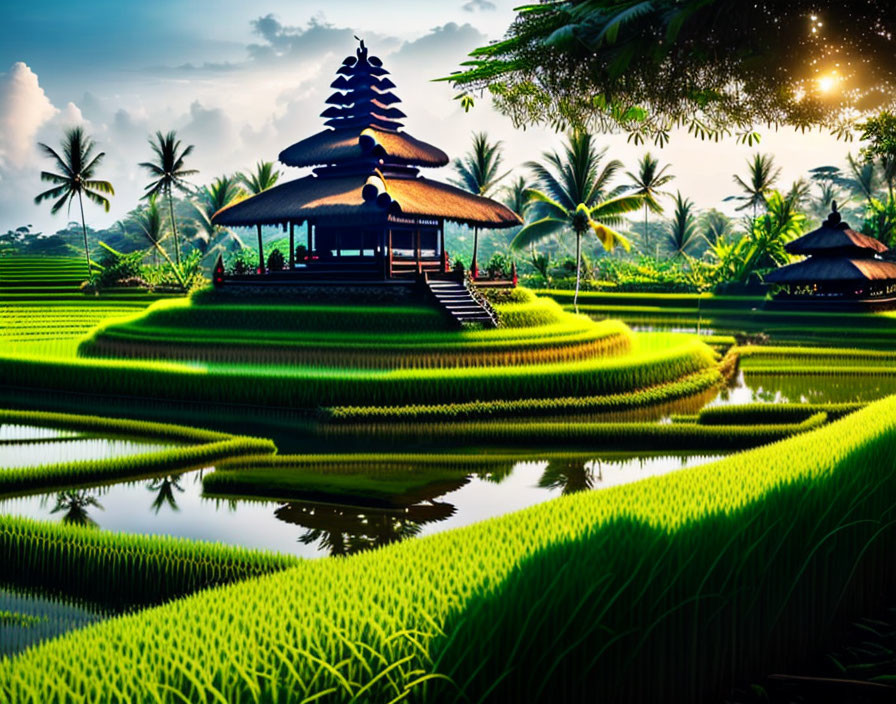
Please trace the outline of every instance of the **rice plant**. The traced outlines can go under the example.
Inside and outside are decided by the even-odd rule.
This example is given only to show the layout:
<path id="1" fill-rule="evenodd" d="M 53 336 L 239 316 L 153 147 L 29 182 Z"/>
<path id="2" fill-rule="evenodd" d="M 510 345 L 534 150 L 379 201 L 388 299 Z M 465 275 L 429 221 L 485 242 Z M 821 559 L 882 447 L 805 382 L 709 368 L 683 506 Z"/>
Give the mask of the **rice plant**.
<path id="1" fill-rule="evenodd" d="M 704 701 L 721 699 L 735 680 L 787 665 L 810 645 L 823 641 L 841 619 L 867 612 L 877 595 L 895 576 L 892 492 L 896 489 L 896 399 L 885 399 L 818 430 L 714 463 L 598 492 L 581 492 L 483 523 L 343 559 L 306 562 L 293 569 L 208 591 L 66 635 L 0 663 L 0 696 L 10 700 L 257 701 L 295 702 L 315 700 L 398 701 Z"/>

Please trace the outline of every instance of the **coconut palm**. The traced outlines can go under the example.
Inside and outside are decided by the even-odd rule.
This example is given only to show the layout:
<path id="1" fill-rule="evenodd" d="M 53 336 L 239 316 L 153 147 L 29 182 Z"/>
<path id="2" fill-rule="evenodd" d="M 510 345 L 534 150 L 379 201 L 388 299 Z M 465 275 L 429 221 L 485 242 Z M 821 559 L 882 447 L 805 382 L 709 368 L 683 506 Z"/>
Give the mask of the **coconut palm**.
<path id="1" fill-rule="evenodd" d="M 175 255 L 177 266 L 181 265 L 180 246 L 173 202 L 173 191 L 177 189 L 183 193 L 188 193 L 190 189 L 185 177 L 195 175 L 199 171 L 185 168 L 184 159 L 192 153 L 194 146 L 190 145 L 182 148 L 174 130 L 164 134 L 157 130 L 154 139 L 150 138 L 149 142 L 156 158 L 155 162 L 143 162 L 139 165 L 146 169 L 155 180 L 146 186 L 144 198 L 149 198 L 155 195 L 164 194 L 168 201 L 170 221 L 175 242 Z"/>
<path id="2" fill-rule="evenodd" d="M 660 169 L 658 159 L 653 157 L 648 151 L 640 160 L 637 173 L 625 172 L 631 182 L 631 186 L 634 194 L 642 196 L 644 204 L 644 221 L 645 251 L 649 253 L 649 212 L 662 213 L 663 209 L 658 200 L 659 196 L 667 196 L 672 195 L 661 189 L 676 177 L 665 172 L 671 167 L 667 164 Z"/>
<path id="3" fill-rule="evenodd" d="M 710 209 L 701 214 L 698 220 L 698 225 L 701 235 L 711 247 L 717 241 L 729 235 L 733 229 L 733 223 L 731 218 L 725 214 L 715 209 Z"/>
<path id="4" fill-rule="evenodd" d="M 680 258 L 691 253 L 699 244 L 702 238 L 699 232 L 696 218 L 694 214 L 694 203 L 689 199 L 683 197 L 679 190 L 674 198 L 675 210 L 669 227 L 666 233 L 666 240 L 669 245 L 672 258 Z"/>
<path id="5" fill-rule="evenodd" d="M 44 143 L 38 143 L 45 155 L 55 160 L 59 173 L 41 171 L 41 180 L 52 183 L 53 187 L 36 196 L 34 202 L 38 204 L 47 199 L 56 199 L 51 208 L 51 213 L 55 214 L 66 204 L 70 210 L 72 201 L 77 197 L 80 211 L 83 237 L 88 270 L 88 274 L 92 271 L 83 204 L 84 197 L 101 206 L 108 212 L 111 206 L 106 195 L 114 195 L 114 189 L 108 181 L 96 179 L 95 173 L 105 156 L 104 151 L 94 154 L 95 144 L 80 126 L 66 131 L 62 144 L 62 155 Z"/>
<path id="6" fill-rule="evenodd" d="M 487 197 L 494 192 L 498 183 L 510 172 L 499 173 L 500 168 L 503 157 L 501 140 L 490 144 L 486 132 L 473 133 L 473 144 L 471 150 L 462 158 L 455 159 L 453 166 L 458 176 L 450 181 L 456 185 L 479 196 Z M 471 268 L 474 279 L 478 274 L 477 256 L 478 250 L 478 227 L 474 227 L 474 237 L 473 252 Z"/>
<path id="7" fill-rule="evenodd" d="M 530 190 L 536 220 L 524 226 L 513 240 L 511 247 L 518 250 L 545 238 L 567 232 L 574 233 L 576 240 L 576 285 L 574 299 L 576 305 L 581 279 L 581 241 L 585 232 L 592 231 L 608 252 L 618 243 L 628 250 L 631 246 L 627 239 L 610 227 L 623 223 L 622 215 L 641 208 L 644 199 L 638 195 L 619 196 L 620 189 L 610 190 L 609 183 L 623 165 L 617 159 L 603 164 L 608 149 L 597 150 L 589 133 L 575 132 L 569 135 L 562 154 L 555 152 L 543 154 L 545 165 L 533 161 L 527 164 L 536 177 L 537 187 Z"/>
<path id="8" fill-rule="evenodd" d="M 520 176 L 502 189 L 504 194 L 503 203 L 511 210 L 524 220 L 532 205 L 532 201 L 530 197 L 530 185 L 524 176 Z"/>
<path id="9" fill-rule="evenodd" d="M 212 218 L 216 212 L 230 204 L 247 196 L 240 184 L 245 182 L 242 175 L 224 175 L 215 179 L 210 185 L 200 188 L 196 194 L 196 201 L 191 203 L 197 215 L 196 221 L 200 228 L 194 243 L 205 259 L 212 258 L 229 247 L 234 250 L 244 249 L 244 245 L 239 236 L 231 230 L 214 224 Z M 277 180 L 275 176 L 272 182 Z"/>
<path id="10" fill-rule="evenodd" d="M 861 161 L 851 154 L 847 155 L 848 173 L 846 177 L 838 179 L 838 184 L 850 191 L 853 196 L 863 199 L 866 206 L 870 208 L 880 186 L 880 175 L 874 163 Z"/>
<path id="11" fill-rule="evenodd" d="M 752 223 L 755 223 L 759 208 L 765 206 L 767 197 L 773 188 L 781 173 L 781 169 L 774 164 L 774 158 L 770 155 L 758 154 L 754 154 L 753 161 L 748 161 L 749 174 L 746 180 L 737 175 L 733 177 L 736 184 L 741 187 L 743 194 L 729 197 L 724 200 L 738 200 L 743 204 L 737 208 L 738 211 L 752 209 Z"/>
<path id="12" fill-rule="evenodd" d="M 280 176 L 280 172 L 274 168 L 273 162 L 259 161 L 255 167 L 255 171 L 248 174 L 239 174 L 238 181 L 244 185 L 250 194 L 254 195 L 262 192 L 270 188 L 276 184 Z"/>
<path id="13" fill-rule="evenodd" d="M 155 193 L 148 199 L 147 205 L 143 208 L 134 212 L 134 218 L 140 230 L 153 247 L 156 252 L 160 253 L 168 264 L 179 283 L 186 288 L 186 282 L 180 267 L 176 265 L 162 245 L 163 240 L 170 234 L 165 231 L 163 218 Z"/>

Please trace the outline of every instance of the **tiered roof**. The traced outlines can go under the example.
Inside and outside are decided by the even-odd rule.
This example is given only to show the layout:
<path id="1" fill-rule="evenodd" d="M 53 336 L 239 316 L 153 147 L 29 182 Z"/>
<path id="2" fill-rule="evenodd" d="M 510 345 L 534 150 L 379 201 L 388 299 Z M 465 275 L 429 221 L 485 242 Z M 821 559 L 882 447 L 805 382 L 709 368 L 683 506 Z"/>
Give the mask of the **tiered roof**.
<path id="1" fill-rule="evenodd" d="M 383 222 L 390 216 L 441 218 L 481 227 L 499 228 L 519 225 L 521 221 L 517 215 L 501 204 L 452 186 L 420 177 L 417 168 L 444 166 L 450 161 L 443 151 L 402 131 L 404 113 L 394 106 L 401 101 L 392 91 L 395 86 L 379 58 L 370 55 L 362 40 L 355 55 L 344 60 L 331 87 L 337 90 L 326 101 L 329 106 L 321 114 L 328 129 L 296 143 L 281 152 L 280 161 L 287 166 L 316 167 L 313 175 L 291 181 L 222 209 L 212 218 L 216 224 L 228 226 L 297 222 L 309 219 L 319 223 L 360 224 Z"/>
<path id="2" fill-rule="evenodd" d="M 851 229 L 842 219 L 835 202 L 831 213 L 821 227 L 785 245 L 785 249 L 791 254 L 808 256 L 804 260 L 778 268 L 764 276 L 765 283 L 786 284 L 801 284 L 817 282 L 850 282 L 896 280 L 896 263 L 880 259 L 879 255 L 889 251 L 885 244 L 876 239 Z"/>

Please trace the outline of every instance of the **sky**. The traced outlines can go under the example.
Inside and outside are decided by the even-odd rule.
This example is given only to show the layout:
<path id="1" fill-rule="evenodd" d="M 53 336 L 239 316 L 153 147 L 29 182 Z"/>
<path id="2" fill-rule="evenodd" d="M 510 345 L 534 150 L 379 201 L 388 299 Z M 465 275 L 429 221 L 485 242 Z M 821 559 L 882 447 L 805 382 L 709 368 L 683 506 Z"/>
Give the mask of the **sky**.
<path id="1" fill-rule="evenodd" d="M 510 178 L 527 172 L 523 164 L 558 146 L 562 137 L 545 128 L 516 129 L 483 98 L 465 114 L 449 85 L 431 81 L 456 69 L 471 49 L 502 37 L 520 0 L 328 0 L 262 0 L 252 3 L 230 0 L 80 1 L 34 0 L 6 6 L 0 30 L 0 231 L 29 223 L 44 233 L 54 231 L 70 220 L 65 211 L 52 217 L 48 204 L 35 205 L 32 198 L 44 188 L 38 174 L 53 165 L 37 151 L 40 140 L 56 147 L 66 127 L 83 124 L 107 156 L 98 176 L 111 181 L 116 191 L 109 214 L 90 204 L 86 216 L 93 227 L 107 226 L 136 206 L 149 177 L 137 164 L 151 157 L 147 140 L 154 131 L 176 130 L 184 143 L 196 145 L 188 165 L 201 171 L 192 181 L 199 186 L 222 174 L 249 169 L 257 160 L 274 160 L 283 148 L 324 128 L 320 114 L 341 60 L 354 52 L 358 35 L 391 73 L 406 114 L 405 130 L 456 157 L 468 149 L 472 132 L 484 130 L 503 142 Z M 754 149 L 730 139 L 717 144 L 676 133 L 665 148 L 630 146 L 623 135 L 600 135 L 597 140 L 632 171 L 645 150 L 655 152 L 677 177 L 671 185 L 702 208 L 732 209 L 723 199 L 737 191 L 731 175 L 743 172 Z M 825 134 L 764 131 L 758 150 L 773 154 L 782 167 L 785 186 L 814 166 L 844 163 L 847 152 L 858 148 Z M 302 176 L 302 170 L 283 167 L 283 180 Z M 442 180 L 451 176 L 449 167 L 425 174 Z"/>

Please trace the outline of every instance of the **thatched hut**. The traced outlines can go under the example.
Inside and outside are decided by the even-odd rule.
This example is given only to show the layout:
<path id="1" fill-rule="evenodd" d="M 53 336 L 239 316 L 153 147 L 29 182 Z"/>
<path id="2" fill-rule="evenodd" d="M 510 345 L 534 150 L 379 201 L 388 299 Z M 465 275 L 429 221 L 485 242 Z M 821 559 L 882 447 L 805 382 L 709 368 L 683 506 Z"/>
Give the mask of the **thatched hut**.
<path id="1" fill-rule="evenodd" d="M 213 223 L 224 226 L 256 226 L 259 238 L 259 274 L 266 273 L 261 234 L 261 226 L 280 225 L 290 232 L 290 253 L 287 271 L 277 276 L 304 281 L 323 278 L 390 279 L 448 270 L 449 262 L 444 240 L 444 222 L 451 221 L 481 228 L 505 228 L 520 225 L 520 218 L 503 204 L 421 176 L 418 168 L 445 166 L 449 160 L 445 152 L 404 132 L 400 120 L 406 116 L 394 104 L 399 103 L 381 60 L 369 54 L 362 40 L 356 54 L 344 59 L 331 86 L 337 91 L 327 99 L 328 106 L 323 113 L 326 129 L 281 151 L 279 161 L 288 166 L 314 168 L 311 174 L 282 184 L 223 209 L 214 215 Z M 305 225 L 303 261 L 296 261 L 295 228 Z"/>
<path id="2" fill-rule="evenodd" d="M 882 258 L 889 250 L 882 242 L 852 229 L 843 221 L 834 202 L 832 212 L 821 227 L 785 245 L 786 250 L 792 255 L 805 255 L 805 259 L 779 268 L 765 275 L 763 283 L 776 287 L 774 301 L 782 303 L 816 305 L 820 303 L 853 306 L 889 307 L 896 304 L 896 263 Z"/>

